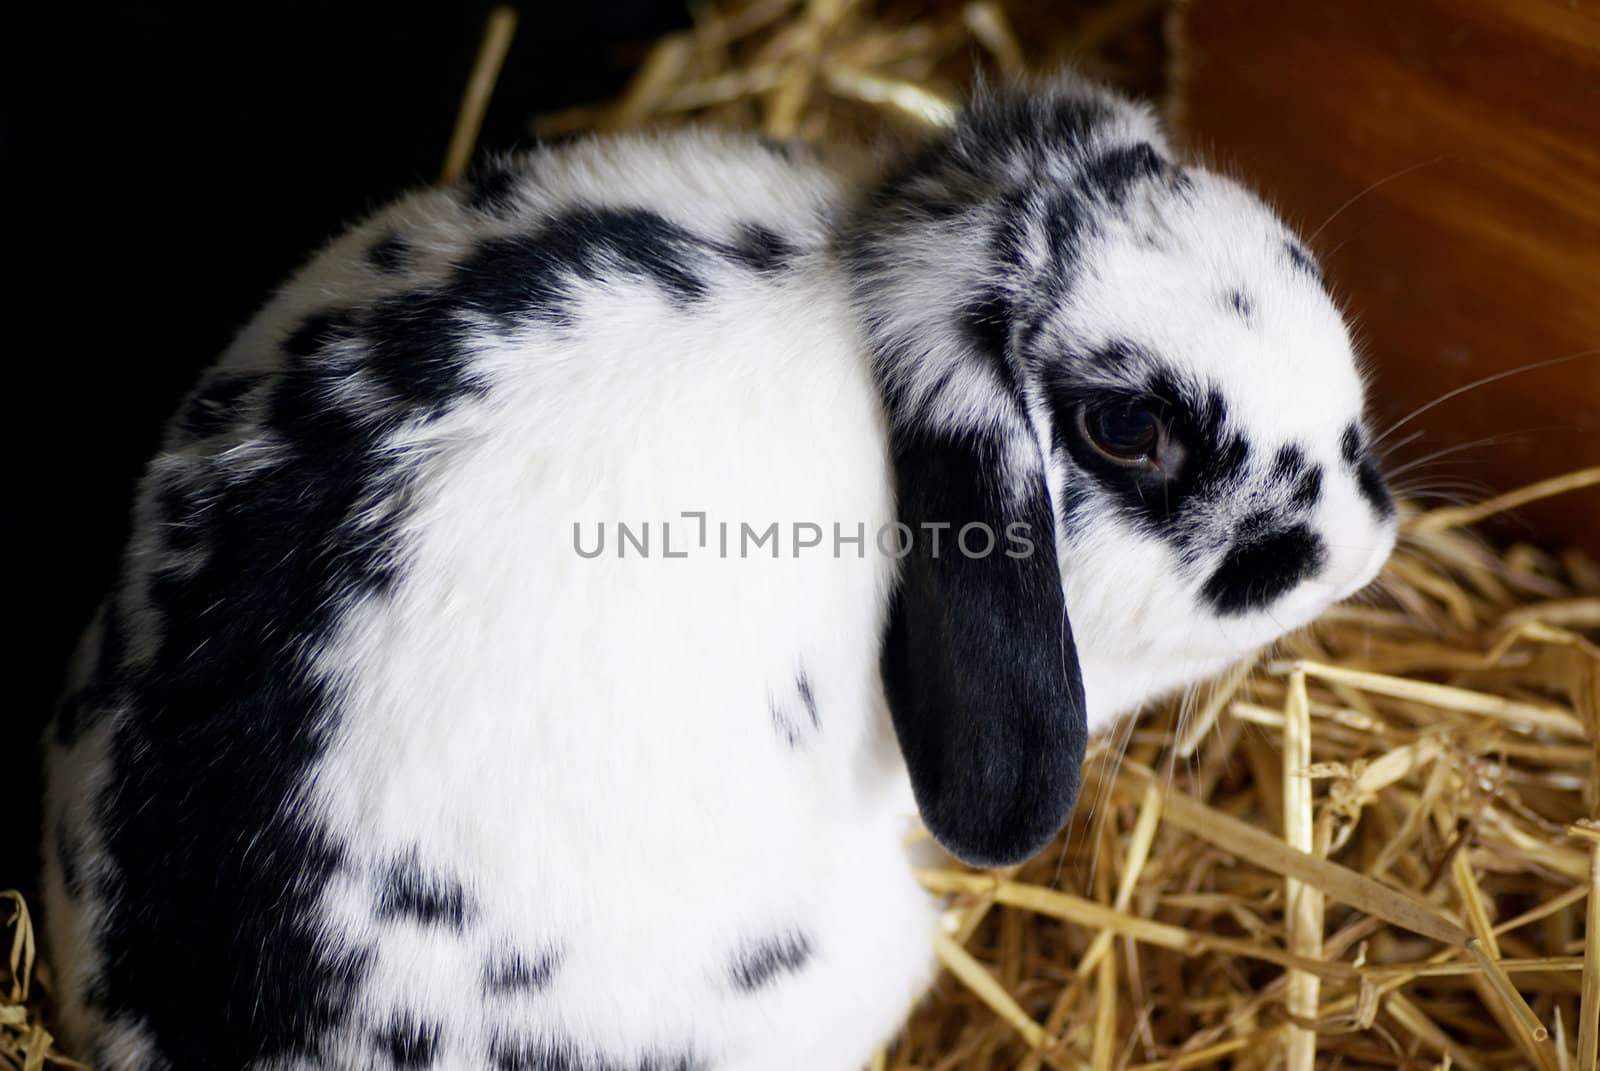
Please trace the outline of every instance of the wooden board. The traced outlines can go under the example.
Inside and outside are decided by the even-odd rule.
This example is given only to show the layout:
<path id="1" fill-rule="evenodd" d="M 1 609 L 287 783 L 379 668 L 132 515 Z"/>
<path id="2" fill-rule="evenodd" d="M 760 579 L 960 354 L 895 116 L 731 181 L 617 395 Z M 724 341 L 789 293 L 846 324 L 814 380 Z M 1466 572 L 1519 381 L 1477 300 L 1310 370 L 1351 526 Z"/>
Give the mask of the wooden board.
<path id="1" fill-rule="evenodd" d="M 1292 221 L 1311 233 L 1337 296 L 1351 314 L 1375 373 L 1375 422 L 1380 428 L 1456 386 L 1532 363 L 1585 352 L 1588 356 L 1506 378 L 1431 409 L 1394 436 L 1425 433 L 1390 456 L 1392 470 L 1442 448 L 1452 453 L 1399 475 L 1398 485 L 1440 483 L 1471 498 L 1600 461 L 1600 0 L 1347 0 L 1285 4 L 1272 0 L 1192 0 L 1172 15 L 1172 122 L 1189 148 L 1262 187 Z M 1526 509 L 1501 534 L 1547 544 L 1580 543 L 1600 552 L 1600 494 L 1586 492 Z"/>

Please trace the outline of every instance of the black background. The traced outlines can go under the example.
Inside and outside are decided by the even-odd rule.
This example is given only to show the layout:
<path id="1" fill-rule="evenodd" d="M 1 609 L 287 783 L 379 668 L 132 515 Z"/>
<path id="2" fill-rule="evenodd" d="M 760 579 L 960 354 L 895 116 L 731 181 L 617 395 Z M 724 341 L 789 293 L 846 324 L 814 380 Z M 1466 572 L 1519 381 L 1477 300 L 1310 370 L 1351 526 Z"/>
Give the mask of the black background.
<path id="1" fill-rule="evenodd" d="M 14 473 L 23 486 L 12 498 L 11 528 L 23 537 L 11 560 L 20 577 L 16 687 L 0 720 L 7 818 L 0 842 L 0 888 L 31 882 L 38 734 L 61 685 L 65 658 L 114 573 L 135 482 L 180 396 L 280 281 L 326 238 L 401 190 L 436 178 L 490 4 L 468 2 L 414 8 L 378 4 L 185 7 L 159 3 L 65 8 L 44 18 L 7 18 L 0 53 L 6 84 L 0 141 L 8 259 L 5 348 Z M 681 3 L 646 0 L 580 3 L 525 5 L 479 144 L 500 149 L 524 142 L 530 115 L 614 94 L 647 41 L 688 21 Z"/>

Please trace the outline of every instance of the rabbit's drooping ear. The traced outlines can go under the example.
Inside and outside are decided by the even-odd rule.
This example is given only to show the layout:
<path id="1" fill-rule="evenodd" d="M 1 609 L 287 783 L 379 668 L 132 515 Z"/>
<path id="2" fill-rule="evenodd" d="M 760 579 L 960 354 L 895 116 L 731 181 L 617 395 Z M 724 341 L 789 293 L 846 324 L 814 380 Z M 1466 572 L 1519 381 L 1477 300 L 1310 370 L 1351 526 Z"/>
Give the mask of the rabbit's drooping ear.
<path id="1" fill-rule="evenodd" d="M 1031 441 L 1007 442 L 997 429 L 956 436 L 948 432 L 905 429 L 893 444 L 900 520 L 914 535 L 891 610 L 882 662 L 887 699 L 921 814 L 930 832 L 948 851 L 972 865 L 995 866 L 1021 862 L 1043 847 L 1064 823 L 1076 799 L 1087 733 L 1080 669 L 1064 605 L 1051 510 L 1037 447 Z"/>
<path id="2" fill-rule="evenodd" d="M 1044 180 L 1063 182 L 1063 161 L 1077 160 L 1089 130 L 1129 110 L 1086 82 L 1066 81 L 1042 93 L 980 95 L 951 124 L 893 170 L 843 227 L 839 247 L 885 406 L 901 521 L 915 536 L 890 613 L 881 664 L 888 701 L 924 824 L 947 849 L 969 863 L 1002 864 L 1021 861 L 1043 846 L 1065 822 L 1077 795 L 1087 733 L 1081 676 L 1064 606 L 1042 436 L 1029 402 L 1032 370 L 1019 356 L 1020 335 L 1042 299 L 1058 286 L 1084 216 L 1075 210 L 1076 186 L 1048 189 Z M 973 523 L 993 534 L 997 545 L 987 554 L 966 554 L 958 537 Z"/>

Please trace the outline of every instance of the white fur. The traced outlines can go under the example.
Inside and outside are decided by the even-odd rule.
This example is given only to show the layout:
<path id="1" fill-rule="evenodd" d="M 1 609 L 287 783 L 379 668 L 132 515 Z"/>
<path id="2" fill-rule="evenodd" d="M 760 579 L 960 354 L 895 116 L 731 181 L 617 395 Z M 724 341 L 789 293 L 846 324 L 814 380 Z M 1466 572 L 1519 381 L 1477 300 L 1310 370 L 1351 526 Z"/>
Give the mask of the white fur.
<path id="1" fill-rule="evenodd" d="M 566 949 L 558 984 L 516 1013 L 612 1051 L 684 1044 L 724 1067 L 847 1066 L 886 1033 L 925 981 L 931 906 L 897 858 L 912 813 L 876 677 L 875 649 L 890 568 L 880 555 L 721 558 L 694 545 L 696 509 L 717 522 L 863 521 L 873 530 L 892 518 L 880 415 L 831 274 L 820 272 L 785 290 L 754 294 L 729 284 L 713 309 L 677 315 L 643 282 L 618 287 L 581 340 L 554 347 L 533 335 L 485 359 L 497 382 L 487 413 L 470 405 L 428 432 L 451 457 L 411 520 L 411 569 L 395 602 L 355 616 L 326 669 L 352 681 L 344 727 L 315 779 L 330 822 L 382 858 L 420 842 L 435 862 L 473 878 L 485 939 L 503 933 L 559 941 Z M 474 984 L 487 945 L 448 940 L 385 947 L 367 997 L 378 1015 L 424 978 L 447 993 Z M 801 922 L 814 934 L 818 966 L 752 997 L 730 997 L 722 970 L 737 944 Z M 823 725 L 800 760 L 770 724 L 767 692 L 804 668 L 810 673 Z M 654 555 L 666 521 L 688 559 L 618 557 L 614 530 L 601 558 L 579 559 L 571 528 L 652 521 Z M 358 929 L 369 914 L 364 889 L 335 909 Z M 482 1035 L 469 1005 L 448 1035 Z M 654 190 L 651 203 L 695 205 L 681 190 Z M 461 1052 L 460 1067 L 484 1066 L 484 1053 Z"/>

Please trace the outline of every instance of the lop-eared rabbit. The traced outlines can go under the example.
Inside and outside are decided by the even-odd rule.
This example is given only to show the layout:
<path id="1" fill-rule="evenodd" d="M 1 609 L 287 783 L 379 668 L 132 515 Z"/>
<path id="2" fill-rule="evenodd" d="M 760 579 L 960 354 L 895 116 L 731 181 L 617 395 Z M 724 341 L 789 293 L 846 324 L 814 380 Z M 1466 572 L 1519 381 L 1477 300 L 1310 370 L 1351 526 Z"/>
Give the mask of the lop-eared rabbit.
<path id="1" fill-rule="evenodd" d="M 438 1068 L 507 1071 L 684 1071 L 859 1068 L 931 980 L 937 903 L 915 883 L 905 844 L 917 816 L 948 852 L 975 865 L 1015 864 L 1051 840 L 1074 803 L 1087 736 L 1147 700 L 1219 670 L 1370 581 L 1394 542 L 1394 512 L 1362 425 L 1363 389 L 1346 327 L 1303 243 L 1239 184 L 1174 158 L 1148 110 L 1069 77 L 1041 87 L 983 94 L 915 151 L 862 182 L 803 149 L 708 131 L 581 140 L 493 162 L 464 184 L 407 195 L 331 242 L 276 294 L 183 403 L 141 485 L 119 581 L 88 631 L 47 743 L 46 926 L 68 1041 L 104 1071 Z"/>

